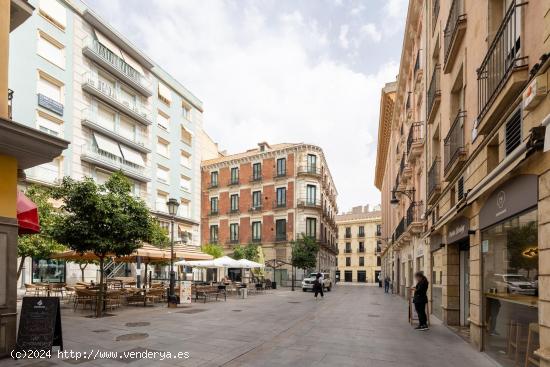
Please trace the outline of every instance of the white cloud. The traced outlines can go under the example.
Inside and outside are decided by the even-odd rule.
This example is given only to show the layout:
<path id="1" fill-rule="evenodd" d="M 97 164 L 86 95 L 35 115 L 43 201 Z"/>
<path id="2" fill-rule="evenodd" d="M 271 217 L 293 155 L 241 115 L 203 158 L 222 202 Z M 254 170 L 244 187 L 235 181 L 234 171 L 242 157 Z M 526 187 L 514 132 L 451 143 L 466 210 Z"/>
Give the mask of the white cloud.
<path id="1" fill-rule="evenodd" d="M 347 24 L 345 24 L 340 27 L 339 39 L 340 43 L 340 44 L 342 48 L 347 49 L 349 46 L 349 41 L 347 35 L 348 35 L 349 27 Z"/>
<path id="2" fill-rule="evenodd" d="M 330 43 L 325 32 L 317 23 L 297 11 L 270 19 L 269 25 L 264 14 L 248 3 L 240 2 L 162 0 L 162 6 L 145 6 L 142 13 L 110 14 L 114 26 L 144 47 L 144 51 L 201 99 L 205 104 L 204 125 L 209 134 L 220 144 L 221 149 L 237 152 L 254 147 L 259 141 L 278 142 L 307 142 L 321 146 L 324 150 L 339 193 L 340 211 L 355 205 L 379 202 L 379 193 L 373 186 L 380 90 L 386 82 L 395 78 L 398 65 L 392 62 L 382 65 L 376 73 L 369 75 L 353 71 L 350 67 L 327 56 Z M 364 33 L 375 42 L 380 42 L 381 35 L 374 25 L 367 24 Z M 98 0 L 101 7 L 100 14 L 109 14 L 113 0 Z M 339 39 L 342 47 L 350 45 L 347 40 L 348 27 L 341 26 Z"/>
<path id="3" fill-rule="evenodd" d="M 379 31 L 374 23 L 370 23 L 363 25 L 360 30 L 361 36 L 366 37 L 375 42 L 380 42 L 382 38 L 382 33 Z"/>

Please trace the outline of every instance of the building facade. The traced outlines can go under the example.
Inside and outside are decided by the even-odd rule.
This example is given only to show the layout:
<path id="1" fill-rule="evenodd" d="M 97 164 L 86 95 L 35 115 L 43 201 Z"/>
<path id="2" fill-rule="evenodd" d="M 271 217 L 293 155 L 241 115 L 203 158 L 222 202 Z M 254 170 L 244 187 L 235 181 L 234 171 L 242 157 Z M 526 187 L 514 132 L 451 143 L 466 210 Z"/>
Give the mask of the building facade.
<path id="1" fill-rule="evenodd" d="M 415 29 L 410 23 L 417 12 L 422 20 L 421 37 L 425 37 L 424 58 L 426 81 L 422 99 L 425 103 L 423 118 L 426 139 L 423 148 L 425 178 L 419 183 L 424 188 L 425 208 L 420 219 L 424 241 L 423 262 L 412 262 L 413 270 L 424 270 L 431 282 L 430 309 L 432 316 L 468 332 L 471 342 L 503 365 L 528 364 L 532 358 L 543 366 L 550 366 L 550 339 L 548 281 L 548 262 L 546 256 L 549 247 L 548 224 L 550 220 L 548 188 L 550 161 L 546 148 L 550 142 L 545 136 L 546 127 L 550 122 L 550 100 L 548 96 L 550 35 L 550 4 L 544 1 L 526 2 L 511 0 L 493 0 L 480 3 L 463 0 L 410 1 L 406 35 Z M 393 253 L 394 273 L 402 274 L 395 261 L 403 234 L 398 223 L 390 222 L 387 254 Z M 406 98 L 398 88 L 395 96 L 396 106 L 393 110 L 392 123 L 399 121 L 400 101 Z M 398 173 L 379 167 L 382 182 L 394 180 Z M 394 188 L 388 183 L 380 186 L 384 201 Z M 414 54 L 414 47 L 405 41 L 402 55 Z M 407 70 L 406 56 L 402 56 L 399 80 Z M 519 351 L 511 353 L 507 345 L 516 345 Z"/>
<path id="2" fill-rule="evenodd" d="M 120 170 L 132 181 L 134 194 L 146 202 L 163 227 L 169 230 L 169 217 L 166 203 L 169 198 L 176 198 L 180 203 L 176 224 L 175 240 L 198 246 L 200 242 L 200 181 L 201 139 L 196 138 L 202 130 L 202 102 L 83 3 L 77 0 L 33 0 L 29 2 L 36 8 L 31 18 L 11 34 L 12 48 L 10 54 L 10 87 L 13 91 L 13 117 L 41 131 L 71 141 L 70 147 L 60 156 L 51 162 L 25 171 L 26 177 L 20 184 L 56 185 L 64 175 L 76 178 L 91 177 L 101 184 L 115 171 Z M 38 267 L 53 266 L 42 261 L 26 265 L 27 281 L 41 276 Z M 67 269 L 67 277 L 80 274 L 80 269 Z M 92 265 L 87 271 L 95 279 L 95 270 Z"/>
<path id="3" fill-rule="evenodd" d="M 292 254 L 290 243 L 303 235 L 315 238 L 320 244 L 316 270 L 330 272 L 334 277 L 336 268 L 337 232 L 335 219 L 337 211 L 336 198 L 337 192 L 322 150 L 316 146 L 305 144 L 280 144 L 270 145 L 264 142 L 258 144 L 258 148 L 234 155 L 226 155 L 202 162 L 202 214 L 201 223 L 203 243 L 220 243 L 230 255 L 236 245 L 261 244 L 266 262 L 277 260 L 280 266 L 274 270 L 267 267 L 268 275 L 279 284 L 287 285 L 292 276 L 290 263 Z M 300 279 L 304 275 L 299 272 L 296 279 Z"/>
<path id="4" fill-rule="evenodd" d="M 369 206 L 352 208 L 350 212 L 344 213 L 336 216 L 336 223 L 338 227 L 338 251 L 336 279 L 339 281 L 358 283 L 376 283 L 380 280 L 381 264 L 381 242 L 380 238 L 381 234 L 381 219 L 379 210 L 369 211 Z"/>

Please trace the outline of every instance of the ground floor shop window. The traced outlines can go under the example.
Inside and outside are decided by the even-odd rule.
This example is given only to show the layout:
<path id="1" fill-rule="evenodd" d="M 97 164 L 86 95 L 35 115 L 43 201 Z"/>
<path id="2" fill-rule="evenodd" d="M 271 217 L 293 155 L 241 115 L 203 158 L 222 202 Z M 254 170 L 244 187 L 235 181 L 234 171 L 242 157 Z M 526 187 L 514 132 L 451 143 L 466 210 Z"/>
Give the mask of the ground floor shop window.
<path id="1" fill-rule="evenodd" d="M 357 271 L 357 281 L 360 282 L 366 282 L 367 280 L 366 271 Z"/>
<path id="2" fill-rule="evenodd" d="M 345 278 L 345 282 L 352 282 L 352 271 L 350 271 L 346 270 L 344 274 Z"/>
<path id="3" fill-rule="evenodd" d="M 64 260 L 48 259 L 36 259 L 32 258 L 32 282 L 35 283 L 47 282 L 54 283 L 64 283 L 66 274 L 65 262 Z"/>
<path id="4" fill-rule="evenodd" d="M 432 298 L 431 307 L 431 313 L 439 319 L 442 320 L 443 315 L 442 308 L 442 289 L 443 267 L 443 249 L 439 249 L 439 250 L 432 252 L 431 259 L 432 264 L 431 283 Z"/>
<path id="5" fill-rule="evenodd" d="M 532 351 L 538 349 L 538 238 L 537 211 L 533 210 L 494 225 L 482 231 L 483 286 L 485 318 L 486 328 L 484 338 L 484 347 L 485 351 L 505 366 L 524 365 L 527 350 Z"/>

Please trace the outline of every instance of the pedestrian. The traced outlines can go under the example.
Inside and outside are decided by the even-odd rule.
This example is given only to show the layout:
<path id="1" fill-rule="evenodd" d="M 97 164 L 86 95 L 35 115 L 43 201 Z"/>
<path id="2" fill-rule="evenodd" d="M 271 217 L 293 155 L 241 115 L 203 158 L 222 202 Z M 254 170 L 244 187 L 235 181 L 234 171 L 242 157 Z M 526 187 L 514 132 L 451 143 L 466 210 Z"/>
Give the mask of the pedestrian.
<path id="1" fill-rule="evenodd" d="M 426 306 L 428 302 L 427 293 L 429 283 L 427 279 L 424 275 L 422 271 L 415 272 L 415 279 L 417 283 L 415 287 L 413 287 L 414 290 L 413 301 L 418 317 L 419 321 L 419 325 L 414 329 L 424 331 L 429 329 L 427 323 Z"/>
<path id="2" fill-rule="evenodd" d="M 388 276 L 387 275 L 384 279 L 384 291 L 385 293 L 389 293 L 390 284 L 390 280 Z"/>
<path id="3" fill-rule="evenodd" d="M 323 286 L 323 277 L 321 273 L 317 273 L 315 282 L 314 283 L 314 296 L 316 300 L 319 293 L 320 293 L 322 299 L 323 297 L 324 299 Z"/>

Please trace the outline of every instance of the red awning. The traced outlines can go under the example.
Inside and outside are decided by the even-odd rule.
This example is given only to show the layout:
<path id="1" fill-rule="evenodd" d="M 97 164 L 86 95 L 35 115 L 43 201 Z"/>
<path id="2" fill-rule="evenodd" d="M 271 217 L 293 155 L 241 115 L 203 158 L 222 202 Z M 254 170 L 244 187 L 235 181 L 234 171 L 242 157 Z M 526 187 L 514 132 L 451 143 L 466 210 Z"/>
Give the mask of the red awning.
<path id="1" fill-rule="evenodd" d="M 18 234 L 34 234 L 40 232 L 39 218 L 37 206 L 26 196 L 22 193 L 18 191 L 17 198 L 17 217 L 19 228 Z"/>

